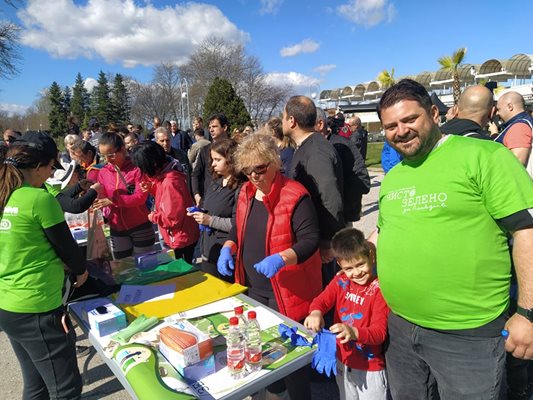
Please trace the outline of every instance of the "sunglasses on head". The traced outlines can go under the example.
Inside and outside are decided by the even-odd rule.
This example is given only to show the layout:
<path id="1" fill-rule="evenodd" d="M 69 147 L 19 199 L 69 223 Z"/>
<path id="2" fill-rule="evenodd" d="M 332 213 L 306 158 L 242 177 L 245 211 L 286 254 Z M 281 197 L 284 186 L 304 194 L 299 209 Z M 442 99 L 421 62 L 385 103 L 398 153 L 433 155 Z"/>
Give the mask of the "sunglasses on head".
<path id="1" fill-rule="evenodd" d="M 245 175 L 249 176 L 253 173 L 257 174 L 258 175 L 262 175 L 266 173 L 268 168 L 270 164 L 270 162 L 267 163 L 250 167 L 243 168 L 242 171 Z"/>

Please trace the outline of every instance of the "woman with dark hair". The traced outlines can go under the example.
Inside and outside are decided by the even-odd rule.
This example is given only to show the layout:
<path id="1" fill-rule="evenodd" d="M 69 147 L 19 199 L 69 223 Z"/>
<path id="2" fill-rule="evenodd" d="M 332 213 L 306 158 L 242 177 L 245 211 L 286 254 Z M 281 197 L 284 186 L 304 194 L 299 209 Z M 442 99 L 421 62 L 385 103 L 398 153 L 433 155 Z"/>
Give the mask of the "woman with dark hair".
<path id="1" fill-rule="evenodd" d="M 52 171 L 57 162 L 57 148 L 52 138 L 41 132 L 29 132 L 22 137 L 22 141 L 13 143 L 6 152 L 0 155 L 0 224 L 2 228 L 0 235 L 0 328 L 7 334 L 21 367 L 24 382 L 23 399 L 40 399 L 44 398 L 79 399 L 81 394 L 82 383 L 78 368 L 75 347 L 75 333 L 69 318 L 62 304 L 62 290 L 64 278 L 64 264 L 76 280 L 73 285 L 78 288 L 85 283 L 87 276 L 85 261 L 65 222 L 63 212 L 57 200 L 41 187 Z"/>
<path id="2" fill-rule="evenodd" d="M 210 149 L 212 162 L 211 166 L 212 180 L 210 187 L 206 189 L 204 196 L 204 204 L 205 212 L 198 211 L 187 214 L 194 218 L 197 223 L 205 227 L 202 231 L 202 259 L 201 270 L 228 281 L 234 281 L 233 276 L 229 277 L 219 274 L 217 268 L 217 261 L 220 254 L 220 250 L 228 237 L 228 233 L 232 226 L 232 215 L 236 194 L 241 182 L 235 168 L 234 153 L 237 147 L 237 142 L 232 139 L 223 139 L 212 144 Z"/>
<path id="3" fill-rule="evenodd" d="M 107 218 L 110 228 L 111 248 L 114 258 L 118 259 L 137 254 L 141 254 L 152 250 L 155 240 L 155 232 L 148 218 L 148 209 L 145 204 L 148 196 L 140 187 L 142 173 L 132 162 L 128 155 L 121 137 L 112 131 L 102 134 L 99 140 L 99 148 L 100 156 L 106 159 L 107 163 L 100 171 L 98 175 L 98 181 L 103 187 L 102 198 L 95 200 L 93 207 L 97 209 L 103 209 L 103 214 Z"/>
<path id="4" fill-rule="evenodd" d="M 182 258 L 192 265 L 194 250 L 199 237 L 199 229 L 193 218 L 187 215 L 186 208 L 194 205 L 193 201 L 187 186 L 187 178 L 180 163 L 166 154 L 162 146 L 152 141 L 146 141 L 139 144 L 133 148 L 132 157 L 135 164 L 145 176 L 140 188 L 146 193 L 150 192 L 154 197 L 154 210 L 148 216 L 150 221 L 158 225 L 166 245 L 174 250 L 176 258 Z"/>

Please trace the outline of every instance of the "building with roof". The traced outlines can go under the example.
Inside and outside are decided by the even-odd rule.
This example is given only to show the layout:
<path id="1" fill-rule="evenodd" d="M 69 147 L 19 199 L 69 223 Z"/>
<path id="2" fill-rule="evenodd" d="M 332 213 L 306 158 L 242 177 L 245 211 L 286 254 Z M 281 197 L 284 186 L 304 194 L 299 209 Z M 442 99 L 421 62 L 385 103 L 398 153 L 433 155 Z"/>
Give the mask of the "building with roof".
<path id="1" fill-rule="evenodd" d="M 508 59 L 489 59 L 480 64 L 461 64 L 458 70 L 462 89 L 468 86 L 476 84 L 485 84 L 492 82 L 496 99 L 507 91 L 512 90 L 521 94 L 528 105 L 533 105 L 533 55 L 520 53 Z M 340 110 L 349 115 L 356 113 L 367 126 L 368 131 L 380 130 L 379 121 L 375 112 L 375 108 L 384 90 L 378 80 L 374 80 L 346 86 L 342 88 L 322 90 L 315 101 L 318 106 L 328 110 Z M 402 76 L 396 80 L 410 78 L 422 84 L 430 94 L 435 93 L 442 102 L 449 107 L 453 105 L 453 78 L 451 72 L 440 69 L 436 71 L 424 71 L 414 75 Z"/>

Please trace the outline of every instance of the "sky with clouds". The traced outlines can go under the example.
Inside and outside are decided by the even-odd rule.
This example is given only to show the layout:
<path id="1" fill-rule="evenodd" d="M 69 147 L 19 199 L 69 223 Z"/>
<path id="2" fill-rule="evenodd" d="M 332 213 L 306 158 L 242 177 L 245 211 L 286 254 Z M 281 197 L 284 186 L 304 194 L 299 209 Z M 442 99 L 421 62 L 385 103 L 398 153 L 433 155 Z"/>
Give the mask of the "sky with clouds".
<path id="1" fill-rule="evenodd" d="M 12 79 L 0 81 L 0 109 L 21 111 L 33 103 L 41 91 L 56 80 L 61 86 L 72 85 L 78 72 L 91 83 L 101 70 L 130 76 L 142 82 L 148 82 L 152 77 L 153 67 L 162 62 L 184 63 L 204 39 L 214 35 L 233 42 L 244 43 L 248 52 L 259 58 L 271 81 L 282 85 L 290 84 L 299 92 L 307 95 L 325 89 L 337 88 L 374 80 L 381 70 L 395 68 L 395 77 L 438 69 L 437 59 L 461 47 L 468 47 L 465 63 L 481 63 L 490 58 L 506 59 L 518 53 L 533 54 L 531 16 L 533 12 L 533 0 L 508 0 L 504 3 L 481 0 L 450 0 L 443 2 L 420 0 L 401 1 L 397 0 L 216 0 L 211 1 L 121 0 L 25 0 L 15 10 L 2 2 L 2 18 L 16 22 L 22 26 L 20 74 Z"/>

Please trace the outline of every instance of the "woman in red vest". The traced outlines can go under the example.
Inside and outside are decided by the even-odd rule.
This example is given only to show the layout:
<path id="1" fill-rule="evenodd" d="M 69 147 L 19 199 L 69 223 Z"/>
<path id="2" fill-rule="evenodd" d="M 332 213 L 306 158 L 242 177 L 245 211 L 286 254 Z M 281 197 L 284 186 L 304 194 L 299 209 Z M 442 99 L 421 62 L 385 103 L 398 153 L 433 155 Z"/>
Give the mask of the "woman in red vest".
<path id="1" fill-rule="evenodd" d="M 280 172 L 281 162 L 278 149 L 272 136 L 257 133 L 247 137 L 240 143 L 235 155 L 236 167 L 248 177 L 249 181 L 243 185 L 238 197 L 235 209 L 235 221 L 218 259 L 217 267 L 220 275 L 235 275 L 235 281 L 248 287 L 248 295 L 258 301 L 296 321 L 302 320 L 306 316 L 311 302 L 321 291 L 321 261 L 318 250 L 319 231 L 316 213 L 308 192 L 301 184 L 284 176 Z M 310 398 L 309 388 L 301 374 L 287 377 L 287 388 L 292 399 Z M 269 388 L 271 392 L 278 393 L 278 388 Z M 232 259 L 236 254 L 236 262 Z"/>

